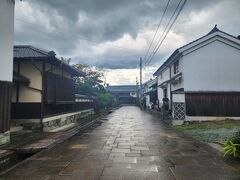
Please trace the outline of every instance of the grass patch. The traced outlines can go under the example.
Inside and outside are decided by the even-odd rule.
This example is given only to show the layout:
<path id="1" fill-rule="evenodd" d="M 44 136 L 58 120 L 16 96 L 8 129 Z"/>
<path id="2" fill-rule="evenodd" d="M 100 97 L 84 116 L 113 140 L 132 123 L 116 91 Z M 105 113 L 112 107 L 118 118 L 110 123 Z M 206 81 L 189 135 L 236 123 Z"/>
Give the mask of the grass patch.
<path id="1" fill-rule="evenodd" d="M 175 128 L 182 131 L 187 130 L 201 129 L 204 130 L 213 129 L 217 129 L 221 128 L 230 129 L 238 127 L 240 128 L 240 121 L 230 120 L 224 120 L 222 121 L 218 121 L 206 122 L 202 122 L 192 123 L 188 125 L 179 125 L 175 126 Z"/>
<path id="2" fill-rule="evenodd" d="M 210 143 L 214 142 L 221 143 L 221 144 L 230 136 L 240 129 L 240 121 L 230 120 L 225 120 L 223 121 L 195 122 L 191 123 L 188 125 L 179 125 L 175 126 L 176 129 L 184 132 L 199 140 Z"/>

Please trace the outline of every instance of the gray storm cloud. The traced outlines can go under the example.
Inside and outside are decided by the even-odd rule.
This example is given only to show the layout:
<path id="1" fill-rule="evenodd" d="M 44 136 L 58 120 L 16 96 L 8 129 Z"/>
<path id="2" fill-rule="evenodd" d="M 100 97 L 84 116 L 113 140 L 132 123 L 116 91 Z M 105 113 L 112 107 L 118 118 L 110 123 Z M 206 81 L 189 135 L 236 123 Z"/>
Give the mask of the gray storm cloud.
<path id="1" fill-rule="evenodd" d="M 111 69 L 123 69 L 136 68 L 139 60 L 139 56 L 144 55 L 147 47 L 146 45 L 151 39 L 145 39 L 145 49 L 139 48 L 135 50 L 122 51 L 117 49 L 113 50 L 106 50 L 100 54 L 95 52 L 93 47 L 95 47 L 106 42 L 113 42 L 122 38 L 126 33 L 133 38 L 133 40 L 137 38 L 140 32 L 147 31 L 154 31 L 165 7 L 167 0 L 162 1 L 156 0 L 75 0 L 68 1 L 63 0 L 25 0 L 17 4 L 16 9 L 16 20 L 18 27 L 15 32 L 15 40 L 16 44 L 31 44 L 46 49 L 53 49 L 61 56 L 72 57 L 74 62 L 80 62 Z M 239 14 L 240 1 L 236 0 L 188 0 L 183 12 L 172 30 L 184 38 L 187 42 L 204 34 L 217 23 L 226 31 L 235 35 L 240 34 Z M 174 47 L 169 46 L 169 52 L 160 52 L 155 58 L 153 65 L 157 65 L 172 52 Z M 179 0 L 171 0 L 169 9 L 163 22 L 166 24 Z M 21 4 L 28 3 L 28 8 L 24 9 L 20 9 Z M 26 11 L 24 16 L 20 10 Z M 205 17 L 207 13 L 207 19 L 200 19 Z M 32 12 L 28 17 L 27 12 Z M 202 15 L 198 17 L 198 13 Z M 194 21 L 191 19 L 195 17 Z"/>

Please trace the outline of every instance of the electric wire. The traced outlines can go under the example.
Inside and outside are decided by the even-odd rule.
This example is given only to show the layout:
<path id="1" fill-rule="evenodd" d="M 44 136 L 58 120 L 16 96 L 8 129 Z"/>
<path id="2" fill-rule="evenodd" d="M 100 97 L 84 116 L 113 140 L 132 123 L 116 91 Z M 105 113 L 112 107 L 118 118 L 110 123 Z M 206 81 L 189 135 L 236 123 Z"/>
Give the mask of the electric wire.
<path id="1" fill-rule="evenodd" d="M 158 51 L 163 42 L 167 36 L 170 30 L 176 21 L 181 12 L 187 1 L 188 0 L 181 0 L 178 4 L 174 12 L 166 26 L 163 33 L 162 34 L 162 35 L 154 49 L 148 60 L 144 65 L 144 66 L 148 66 L 154 57 L 155 55 Z M 180 7 L 180 5 L 182 1 L 184 1 L 181 6 L 182 7 Z M 176 17 L 175 14 L 176 14 L 176 12 L 178 13 L 177 14 Z M 181 8 L 179 10 L 178 9 L 179 7 Z M 173 21 L 172 20 L 173 18 L 175 19 Z M 172 23 L 170 25 L 171 20 L 172 22 Z M 177 9 L 178 11 L 179 12 L 177 12 Z M 175 16 L 175 17 L 175 18 L 173 17 Z"/>

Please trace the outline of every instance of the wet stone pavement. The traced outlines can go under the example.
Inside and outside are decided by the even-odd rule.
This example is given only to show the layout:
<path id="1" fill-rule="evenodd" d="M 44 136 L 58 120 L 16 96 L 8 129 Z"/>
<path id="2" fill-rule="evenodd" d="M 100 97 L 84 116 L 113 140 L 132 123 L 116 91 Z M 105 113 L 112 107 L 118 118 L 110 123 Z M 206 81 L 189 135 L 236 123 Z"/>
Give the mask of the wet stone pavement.
<path id="1" fill-rule="evenodd" d="M 32 179 L 36 180 L 41 179 L 47 180 L 54 179 L 60 180 L 71 179 L 79 179 L 86 180 L 90 179 L 113 180 L 139 180 L 146 179 L 150 180 L 159 179 L 164 180 L 181 179 L 185 180 L 204 179 L 240 179 L 240 177 L 234 169 L 223 161 L 223 160 L 214 150 L 179 133 L 167 126 L 163 124 L 156 118 L 144 112 L 133 106 L 125 106 L 108 115 L 102 124 L 77 135 L 76 135 L 64 143 L 60 144 L 53 148 L 39 153 L 24 161 L 16 167 L 2 175 L 1 179 Z"/>

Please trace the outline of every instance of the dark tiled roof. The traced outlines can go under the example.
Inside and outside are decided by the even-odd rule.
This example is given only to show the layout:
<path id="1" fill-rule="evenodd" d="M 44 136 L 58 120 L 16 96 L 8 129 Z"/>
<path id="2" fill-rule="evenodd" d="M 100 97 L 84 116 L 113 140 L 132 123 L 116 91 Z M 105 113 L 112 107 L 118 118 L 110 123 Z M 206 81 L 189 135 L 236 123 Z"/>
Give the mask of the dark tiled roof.
<path id="1" fill-rule="evenodd" d="M 172 58 L 173 57 L 177 54 L 181 55 L 181 53 L 179 51 L 180 49 L 185 47 L 198 41 L 216 32 L 220 32 L 231 37 L 236 39 L 238 40 L 240 39 L 232 35 L 222 31 L 217 28 L 217 25 L 215 25 L 213 29 L 210 32 L 203 36 L 193 41 L 192 41 L 189 43 L 180 47 L 173 52 L 170 56 L 157 70 L 153 75 L 156 76 L 159 71 L 165 68 L 165 67 Z"/>
<path id="2" fill-rule="evenodd" d="M 138 88 L 138 86 L 136 85 L 118 85 L 116 86 L 110 86 L 106 87 L 106 90 L 109 92 L 136 92 Z"/>
<path id="3" fill-rule="evenodd" d="M 52 57 L 49 54 L 49 52 L 42 50 L 39 49 L 29 45 L 16 45 L 18 46 L 14 46 L 14 58 L 19 58 L 36 57 Z M 49 51 L 52 52 L 54 51 Z"/>
<path id="4" fill-rule="evenodd" d="M 63 62 L 54 56 L 56 55 L 54 51 L 48 51 L 42 50 L 38 48 L 34 47 L 30 45 L 15 45 L 14 48 L 14 60 L 21 60 L 30 59 L 34 61 L 36 59 L 41 59 L 46 61 L 50 63 L 54 63 L 63 66 L 63 68 L 74 76 L 84 76 L 85 74 L 85 73 Z"/>

